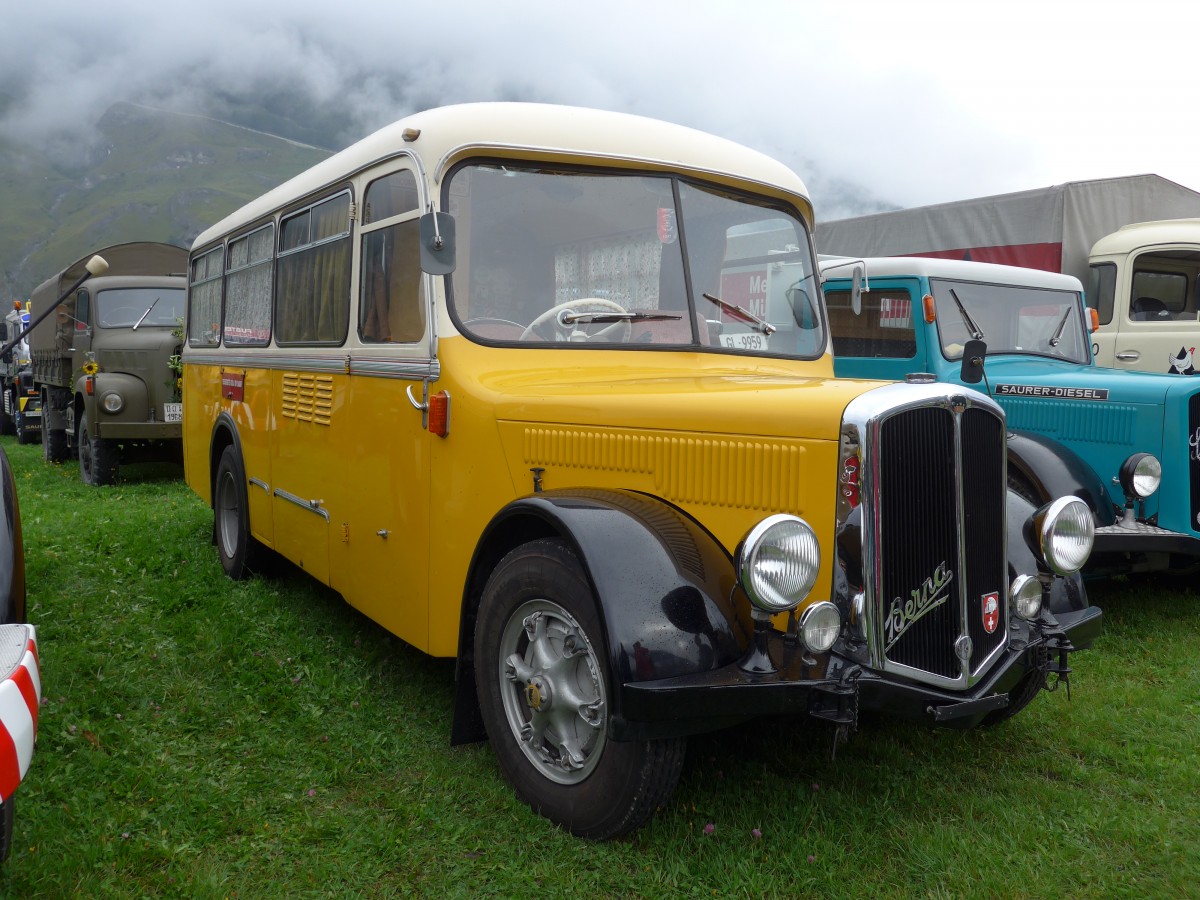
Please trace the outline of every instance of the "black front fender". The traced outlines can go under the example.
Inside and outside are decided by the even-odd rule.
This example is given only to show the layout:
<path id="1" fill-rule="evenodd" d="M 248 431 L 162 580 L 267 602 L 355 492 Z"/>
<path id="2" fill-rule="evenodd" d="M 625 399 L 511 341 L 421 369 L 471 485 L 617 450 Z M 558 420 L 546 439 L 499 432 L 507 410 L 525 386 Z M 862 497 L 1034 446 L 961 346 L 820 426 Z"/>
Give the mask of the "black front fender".
<path id="1" fill-rule="evenodd" d="M 730 553 L 710 534 L 680 510 L 656 498 L 630 491 L 586 491 L 541 492 L 515 501 L 497 514 L 485 531 L 476 550 L 463 602 L 458 655 L 454 743 L 482 738 L 472 723 L 479 702 L 474 694 L 473 635 L 478 602 L 490 571 L 503 555 L 527 540 L 557 535 L 571 546 L 583 567 L 597 604 L 609 666 L 611 718 L 620 731 L 622 685 L 715 671 L 739 659 L 747 643 L 750 623 L 748 603 L 739 615 L 734 603 L 735 577 Z"/>
<path id="2" fill-rule="evenodd" d="M 1042 503 L 1065 496 L 1075 496 L 1087 503 L 1095 515 L 1097 526 L 1111 525 L 1115 520 L 1112 502 L 1102 479 L 1091 466 L 1070 449 L 1046 436 L 1030 432 L 1010 431 L 1007 438 L 1008 462 L 1012 474 L 1023 480 L 1038 496 L 1034 498 Z"/>

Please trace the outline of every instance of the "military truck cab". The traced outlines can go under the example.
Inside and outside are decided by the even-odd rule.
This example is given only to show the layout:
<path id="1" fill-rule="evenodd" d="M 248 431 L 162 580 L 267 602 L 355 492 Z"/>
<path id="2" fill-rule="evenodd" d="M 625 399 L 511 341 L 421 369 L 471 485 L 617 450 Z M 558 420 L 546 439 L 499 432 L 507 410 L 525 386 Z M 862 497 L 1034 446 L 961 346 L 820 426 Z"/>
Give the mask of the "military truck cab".
<path id="1" fill-rule="evenodd" d="M 55 304 L 54 312 L 30 332 L 33 378 L 41 397 L 44 419 L 43 456 L 51 463 L 77 456 L 84 481 L 98 486 L 115 482 L 121 463 L 181 460 L 181 331 L 185 301 L 187 250 L 167 244 L 142 242 L 111 246 L 98 251 L 110 265 L 106 274 L 91 279 L 60 302 L 63 293 L 83 272 L 91 253 L 40 285 L 32 294 L 32 314 L 36 323 Z"/>

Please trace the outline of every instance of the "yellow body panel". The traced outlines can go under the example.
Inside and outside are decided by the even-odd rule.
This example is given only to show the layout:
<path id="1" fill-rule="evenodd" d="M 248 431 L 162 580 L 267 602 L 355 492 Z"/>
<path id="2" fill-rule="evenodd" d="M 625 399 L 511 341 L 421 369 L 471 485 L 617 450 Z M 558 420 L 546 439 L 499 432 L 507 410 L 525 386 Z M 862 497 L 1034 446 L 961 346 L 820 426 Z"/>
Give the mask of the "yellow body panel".
<path id="1" fill-rule="evenodd" d="M 188 448 L 206 447 L 217 415 L 225 410 L 236 423 L 246 467 L 253 535 L 331 586 L 364 613 L 408 642 L 436 656 L 456 654 L 461 603 L 470 561 L 485 527 L 508 502 L 533 493 L 535 467 L 544 489 L 601 488 L 634 490 L 658 497 L 695 517 L 732 552 L 749 528 L 777 511 L 802 515 L 817 532 L 824 560 L 833 560 L 839 421 L 846 404 L 874 383 L 830 379 L 826 360 L 808 363 L 762 359 L 750 367 L 720 355 L 688 352 L 487 348 L 455 335 L 440 342 L 441 377 L 432 387 L 451 396 L 450 433 L 443 439 L 429 434 L 404 392 L 410 381 L 369 375 L 321 374 L 246 369 L 243 401 L 222 399 L 219 367 L 187 366 L 184 393 L 193 400 L 185 420 Z M 186 476 L 196 492 L 208 497 L 208 463 L 189 451 Z M 830 596 L 832 567 L 826 563 L 811 596 L 815 600 Z"/>

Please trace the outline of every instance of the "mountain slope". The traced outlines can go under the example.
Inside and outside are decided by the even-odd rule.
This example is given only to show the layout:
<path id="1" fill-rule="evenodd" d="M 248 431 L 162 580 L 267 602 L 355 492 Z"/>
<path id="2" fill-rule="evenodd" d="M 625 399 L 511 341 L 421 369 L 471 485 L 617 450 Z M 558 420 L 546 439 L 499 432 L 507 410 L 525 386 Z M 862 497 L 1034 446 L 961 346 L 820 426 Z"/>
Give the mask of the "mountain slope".
<path id="1" fill-rule="evenodd" d="M 329 155 L 328 151 L 207 118 L 175 114 L 123 103 L 112 106 L 96 124 L 97 139 L 68 155 L 44 153 L 30 147 L 0 140 L 0 301 L 27 297 L 34 286 L 81 256 L 108 244 L 137 240 L 165 241 L 187 246 L 197 233 L 244 203 Z"/>

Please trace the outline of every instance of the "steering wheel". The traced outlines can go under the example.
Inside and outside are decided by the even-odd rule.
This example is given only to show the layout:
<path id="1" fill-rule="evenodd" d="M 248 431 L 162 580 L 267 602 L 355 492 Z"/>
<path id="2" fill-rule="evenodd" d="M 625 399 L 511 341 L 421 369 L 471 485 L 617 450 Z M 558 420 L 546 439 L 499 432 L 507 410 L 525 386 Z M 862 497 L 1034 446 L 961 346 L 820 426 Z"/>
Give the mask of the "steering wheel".
<path id="1" fill-rule="evenodd" d="M 557 341 L 581 340 L 586 341 L 623 341 L 628 338 L 631 328 L 629 320 L 624 320 L 607 325 L 590 334 L 574 328 L 559 321 L 559 314 L 566 311 L 582 313 L 588 311 L 581 308 L 589 306 L 613 312 L 626 313 L 626 309 L 612 300 L 595 298 L 582 298 L 558 304 L 538 315 L 525 329 L 521 336 L 521 340 L 533 340 L 542 339 L 537 330 L 551 321 L 555 324 L 553 339 Z"/>

